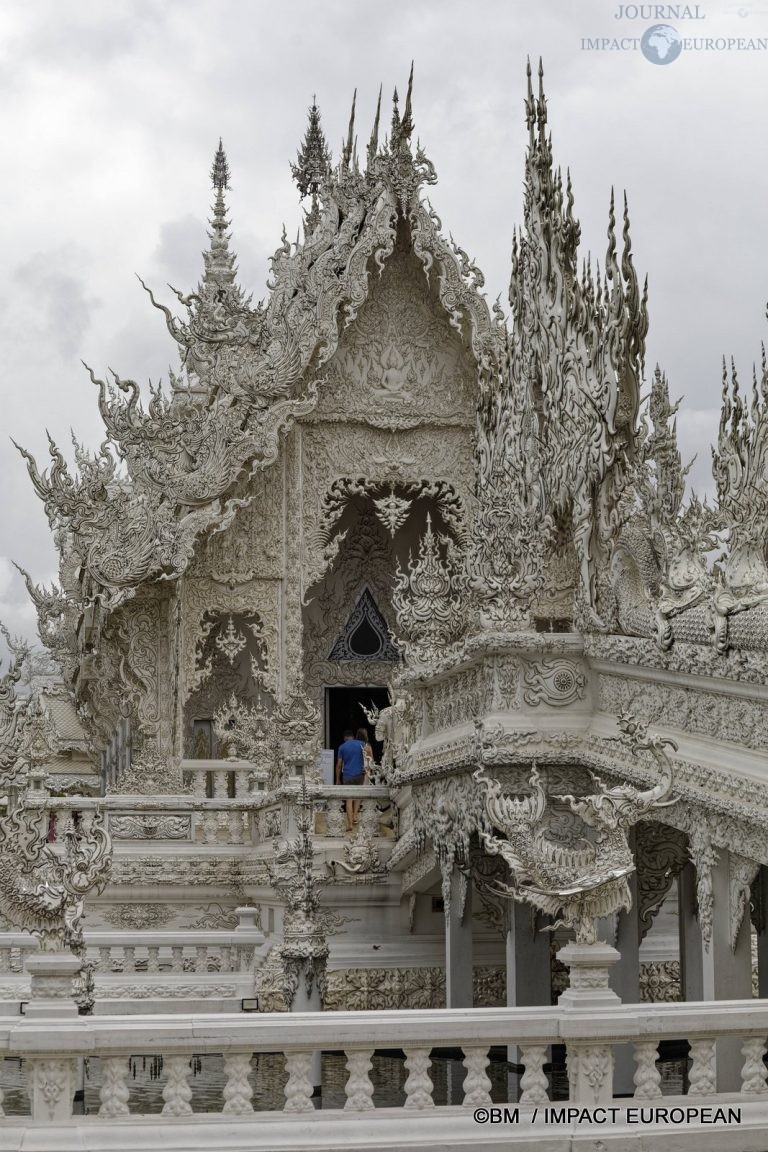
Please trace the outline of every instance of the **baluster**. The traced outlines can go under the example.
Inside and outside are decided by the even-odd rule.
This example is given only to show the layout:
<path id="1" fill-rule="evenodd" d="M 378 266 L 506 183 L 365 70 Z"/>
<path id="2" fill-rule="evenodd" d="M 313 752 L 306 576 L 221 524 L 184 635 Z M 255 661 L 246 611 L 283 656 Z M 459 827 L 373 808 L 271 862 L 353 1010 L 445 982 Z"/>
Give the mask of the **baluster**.
<path id="1" fill-rule="evenodd" d="M 745 1060 L 741 1073 L 742 1084 L 741 1089 L 742 1094 L 751 1095 L 762 1095 L 768 1093 L 768 1086 L 766 1082 L 766 1070 L 763 1058 L 766 1052 L 766 1047 L 763 1037 L 750 1037 L 745 1040 L 741 1052 Z"/>
<path id="2" fill-rule="evenodd" d="M 232 947 L 227 945 L 222 945 L 219 951 L 220 953 L 220 973 L 228 973 L 232 972 Z"/>
<path id="3" fill-rule="evenodd" d="M 661 1076 L 656 1063 L 658 1056 L 658 1046 L 656 1041 L 643 1041 L 634 1043 L 634 1050 L 635 1070 L 633 1080 L 635 1088 L 634 1099 L 653 1099 L 661 1096 Z"/>
<path id="4" fill-rule="evenodd" d="M 548 1103 L 548 1081 L 543 1069 L 546 1056 L 546 1046 L 539 1045 L 521 1046 L 521 1061 L 524 1067 L 520 1085 L 521 1089 L 520 1103 L 538 1105 Z"/>
<path id="5" fill-rule="evenodd" d="M 172 1056 L 163 1061 L 167 1074 L 167 1079 L 162 1095 L 164 1103 L 161 1114 L 176 1116 L 188 1115 L 193 1111 L 190 1103 L 192 1096 L 192 1089 L 188 1081 L 188 1077 L 191 1071 L 189 1056 Z"/>
<path id="6" fill-rule="evenodd" d="M 230 842 L 230 833 L 231 829 L 229 812 L 225 810 L 219 810 L 216 815 L 216 841 L 219 843 L 226 843 Z"/>
<path id="7" fill-rule="evenodd" d="M 248 770 L 241 768 L 235 770 L 234 774 L 235 784 L 235 798 L 242 798 L 249 795 L 248 776 Z"/>
<path id="8" fill-rule="evenodd" d="M 129 1069 L 128 1061 L 125 1056 L 102 1058 L 102 1085 L 100 1089 L 100 1101 L 99 1116 L 112 1118 L 129 1114 L 129 1089 L 126 1082 Z"/>
<path id="9" fill-rule="evenodd" d="M 207 950 L 205 946 L 200 945 L 196 945 L 194 949 L 194 971 L 197 973 L 206 972 L 206 966 Z"/>
<path id="10" fill-rule="evenodd" d="M 152 973 L 156 973 L 160 971 L 159 960 L 159 946 L 148 946 L 148 953 L 147 972 Z"/>
<path id="11" fill-rule="evenodd" d="M 23 953 L 22 948 L 12 948 L 10 951 L 10 971 L 14 973 L 20 973 L 24 970 Z"/>
<path id="12" fill-rule="evenodd" d="M 429 1075 L 430 1061 L 430 1049 L 411 1049 L 406 1051 L 405 1066 L 409 1074 L 405 1084 L 406 1099 L 405 1108 L 422 1110 L 435 1106 L 432 1098 L 433 1084 Z"/>
<path id="13" fill-rule="evenodd" d="M 110 971 L 111 948 L 108 946 L 100 946 L 98 950 L 97 971 L 105 973 Z"/>
<path id="14" fill-rule="evenodd" d="M 0 1119 L 6 1115 L 3 1108 L 4 1094 L 1 1084 L 0 1086 Z"/>
<path id="15" fill-rule="evenodd" d="M 212 844 L 216 843 L 217 837 L 217 826 L 216 813 L 212 811 L 206 811 L 203 815 L 203 839 L 206 844 Z"/>
<path id="16" fill-rule="evenodd" d="M 11 949 L 8 947 L 0 948 L 0 972 L 7 973 L 11 971 Z"/>
<path id="17" fill-rule="evenodd" d="M 223 1094 L 225 1102 L 222 1112 L 241 1115 L 253 1112 L 252 1100 L 253 1090 L 249 1077 L 251 1057 L 249 1053 L 234 1053 L 226 1056 L 224 1062 L 224 1071 L 226 1078 Z"/>
<path id="18" fill-rule="evenodd" d="M 205 798 L 207 794 L 207 770 L 197 767 L 192 770 L 193 782 L 193 795 L 197 798 Z"/>
<path id="19" fill-rule="evenodd" d="M 340 801 L 330 800 L 326 812 L 326 820 L 327 834 L 333 838 L 343 837 L 346 824 L 346 819 L 343 805 Z"/>
<path id="20" fill-rule="evenodd" d="M 253 947 L 240 945 L 239 948 L 239 954 L 240 958 L 239 969 L 241 973 L 246 973 L 252 971 L 254 963 L 255 951 Z"/>
<path id="21" fill-rule="evenodd" d="M 374 1106 L 372 1100 L 374 1089 L 369 1073 L 372 1067 L 373 1050 L 348 1051 L 346 1062 L 348 1075 L 345 1087 L 346 1101 L 343 1109 L 360 1112 L 371 1110 Z"/>
<path id="22" fill-rule="evenodd" d="M 183 946 L 174 945 L 171 949 L 171 971 L 174 973 L 179 973 L 183 972 Z"/>
<path id="23" fill-rule="evenodd" d="M 232 844 L 241 844 L 243 841 L 243 821 L 242 823 L 243 812 L 235 810 L 230 812 L 228 820 L 229 824 L 229 837 Z"/>
<path id="24" fill-rule="evenodd" d="M 71 809 L 59 809 L 56 813 L 56 840 L 59 844 L 64 842 L 66 833 L 73 831 L 74 827 L 73 812 Z"/>
<path id="25" fill-rule="evenodd" d="M 123 946 L 123 972 L 135 972 L 136 968 L 135 951 L 135 946 Z"/>
<path id="26" fill-rule="evenodd" d="M 468 1107 L 488 1107 L 491 1103 L 490 1091 L 491 1082 L 487 1074 L 488 1060 L 488 1049 L 484 1047 L 465 1047 L 464 1052 L 464 1065 L 466 1072 L 463 1088 L 464 1093 L 462 1104 Z"/>
<path id="27" fill-rule="evenodd" d="M 214 798 L 227 798 L 228 794 L 228 770 L 218 768 L 214 770 L 213 777 L 214 783 L 213 794 Z"/>
<path id="28" fill-rule="evenodd" d="M 694 1096 L 715 1094 L 716 1087 L 714 1061 L 715 1053 L 715 1042 L 713 1038 L 708 1037 L 690 1041 L 690 1055 L 692 1064 L 689 1075 L 689 1095 Z"/>
<path id="29" fill-rule="evenodd" d="M 284 1091 L 285 1097 L 284 1112 L 306 1112 L 315 1110 L 312 1103 L 313 1086 L 309 1077 L 312 1057 L 311 1052 L 291 1052 L 286 1054 L 286 1068 L 288 1076 Z"/>

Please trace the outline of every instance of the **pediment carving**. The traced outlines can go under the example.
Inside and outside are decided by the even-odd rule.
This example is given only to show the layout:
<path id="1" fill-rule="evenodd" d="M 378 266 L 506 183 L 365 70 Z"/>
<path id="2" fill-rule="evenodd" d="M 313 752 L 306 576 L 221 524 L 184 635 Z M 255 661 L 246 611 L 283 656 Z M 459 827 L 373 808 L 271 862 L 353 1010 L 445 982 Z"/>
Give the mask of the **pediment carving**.
<path id="1" fill-rule="evenodd" d="M 389 627 L 369 588 L 365 586 L 341 633 L 334 643 L 327 659 L 334 661 L 367 661 L 372 660 L 397 662 L 400 654 L 392 641 Z"/>

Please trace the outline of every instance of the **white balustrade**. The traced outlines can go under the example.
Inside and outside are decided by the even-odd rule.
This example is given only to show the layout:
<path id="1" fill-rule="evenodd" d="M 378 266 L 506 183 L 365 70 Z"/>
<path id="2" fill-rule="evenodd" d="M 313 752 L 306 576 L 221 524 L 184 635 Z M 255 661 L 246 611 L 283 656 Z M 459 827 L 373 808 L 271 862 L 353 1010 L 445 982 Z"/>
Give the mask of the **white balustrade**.
<path id="1" fill-rule="evenodd" d="M 239 974 L 252 971 L 257 947 L 263 943 L 264 938 L 259 928 L 254 927 L 243 931 L 148 931 L 125 933 L 90 932 L 86 934 L 88 956 L 94 963 L 96 975 L 110 975 L 180 973 L 191 971 L 198 973 Z M 30 937 L 31 949 L 37 947 Z"/>
<path id="2" fill-rule="evenodd" d="M 258 794 L 263 788 L 263 776 L 252 762 L 239 760 L 193 759 L 183 759 L 181 765 L 183 773 L 191 779 L 193 794 L 198 797 L 228 798 L 232 789 L 235 798 L 246 799 Z"/>
<path id="3" fill-rule="evenodd" d="M 163 1125 L 183 1122 L 196 1111 L 192 1058 L 216 1055 L 224 1059 L 222 1123 L 238 1116 L 243 1146 L 266 1151 L 275 1132 L 264 1124 L 274 1113 L 254 1111 L 251 1059 L 258 1053 L 283 1053 L 286 1071 L 281 1139 L 299 1147 L 306 1130 L 302 1116 L 314 1113 L 313 1124 L 338 1124 L 342 1110 L 350 1122 L 364 1113 L 367 1139 L 378 1148 L 397 1148 L 405 1130 L 397 1117 L 428 1110 L 435 1119 L 436 1147 L 456 1149 L 481 1144 L 488 1130 L 472 1122 L 473 1113 L 491 1108 L 490 1048 L 519 1045 L 524 1063 L 518 1125 L 505 1127 L 505 1148 L 516 1143 L 531 1125 L 533 1112 L 550 1107 L 543 1064 L 549 1046 L 565 1044 L 581 1063 L 569 1099 L 581 1114 L 579 1135 L 584 1143 L 590 1135 L 590 1110 L 603 1111 L 603 1077 L 586 1073 L 610 1066 L 616 1044 L 635 1045 L 635 1100 L 607 1098 L 617 1118 L 617 1140 L 625 1138 L 627 1109 L 653 1114 L 662 1097 L 657 1062 L 658 1046 L 663 1040 L 689 1041 L 692 1061 L 689 1093 L 663 1098 L 666 1117 L 675 1106 L 687 1115 L 701 1107 L 739 1110 L 750 1134 L 749 1147 L 768 1146 L 768 1093 L 763 1059 L 768 1035 L 768 1004 L 761 1001 L 695 1004 L 622 1005 L 589 1013 L 552 1008 L 321 1013 L 227 1014 L 73 1018 L 62 1031 L 61 1022 L 19 1018 L 0 1022 L 0 1052 L 24 1059 L 33 1123 L 55 1121 L 62 1130 L 82 1124 L 91 1134 L 89 1148 L 100 1143 L 94 1132 L 104 1130 L 103 1147 L 112 1147 L 109 1126 L 140 1114 L 131 1097 L 128 1056 L 142 1055 L 162 1070 L 162 1111 L 153 1124 L 136 1130 L 139 1148 L 163 1149 Z M 343 1109 L 314 1110 L 312 1069 L 315 1052 L 342 1049 L 348 1071 Z M 404 1109 L 378 1108 L 371 1070 L 375 1050 L 404 1050 L 407 1074 Z M 433 1049 L 462 1048 L 466 1072 L 461 1107 L 435 1104 L 431 1071 Z M 714 1072 L 716 1041 L 722 1035 L 741 1037 L 743 1058 L 741 1095 L 717 1094 Z M 77 1065 L 84 1056 L 100 1060 L 100 1105 L 97 1116 L 72 1117 Z M 23 1124 L 18 1117 L 0 1119 L 0 1146 L 11 1150 L 23 1147 Z M 662 1147 L 667 1121 L 644 1123 L 641 1134 L 645 1144 Z M 611 1126 L 596 1118 L 592 1138 L 608 1150 L 613 1142 Z M 540 1134 L 528 1131 L 527 1139 L 568 1138 L 561 1127 L 548 1128 L 545 1116 Z M 206 1117 L 207 1147 L 216 1148 L 216 1116 Z M 724 1137 L 718 1148 L 742 1147 Z M 441 1128 L 440 1114 L 450 1116 L 450 1129 Z"/>

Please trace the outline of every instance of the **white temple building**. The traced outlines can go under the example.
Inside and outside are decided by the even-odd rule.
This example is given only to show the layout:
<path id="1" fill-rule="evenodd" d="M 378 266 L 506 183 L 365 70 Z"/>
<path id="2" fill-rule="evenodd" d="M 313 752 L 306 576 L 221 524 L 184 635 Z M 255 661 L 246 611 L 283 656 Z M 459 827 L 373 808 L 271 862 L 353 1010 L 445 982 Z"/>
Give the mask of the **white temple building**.
<path id="1" fill-rule="evenodd" d="M 106 433 L 98 452 L 77 444 L 74 470 L 53 441 L 45 469 L 20 448 L 60 553 L 60 583 L 47 589 L 25 574 L 45 654 L 5 634 L 12 654 L 0 691 L 0 1148 L 64 1152 L 69 1149 L 532 1149 L 768 1149 L 768 885 L 768 687 L 768 371 L 765 355 L 746 386 L 724 365 L 722 420 L 712 454 L 717 503 L 688 494 L 666 374 L 644 363 L 648 293 L 634 267 L 627 200 L 610 198 L 607 251 L 599 265 L 582 252 L 570 176 L 556 168 L 541 69 L 527 78 L 523 219 L 514 232 L 508 306 L 486 301 L 483 273 L 445 231 L 426 195 L 436 171 L 414 136 L 413 76 L 387 121 L 380 101 L 366 148 L 359 147 L 354 102 L 341 157 L 331 158 L 316 103 L 292 171 L 305 207 L 304 234 L 276 248 L 266 300 L 255 304 L 239 283 L 227 202 L 230 168 L 221 142 L 212 163 L 213 214 L 200 285 L 168 302 L 145 290 L 180 348 L 179 371 L 147 397 L 135 381 L 90 373 Z M 362 785 L 336 784 L 338 745 L 364 727 L 374 755 Z M 347 800 L 360 812 L 348 832 Z"/>

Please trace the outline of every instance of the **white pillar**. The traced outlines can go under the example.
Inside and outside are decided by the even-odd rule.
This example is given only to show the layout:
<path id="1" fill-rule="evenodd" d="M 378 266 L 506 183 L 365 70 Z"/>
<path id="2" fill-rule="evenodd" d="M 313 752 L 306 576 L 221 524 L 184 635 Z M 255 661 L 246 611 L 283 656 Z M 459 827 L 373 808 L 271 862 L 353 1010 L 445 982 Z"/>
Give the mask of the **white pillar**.
<path id="1" fill-rule="evenodd" d="M 547 1006 L 551 1003 L 550 947 L 552 937 L 550 932 L 541 930 L 540 917 L 527 905 L 510 900 L 508 907 L 506 945 L 506 995 L 507 1007 L 522 1007 Z"/>
<path id="2" fill-rule="evenodd" d="M 465 884 L 457 866 L 452 868 L 449 906 L 446 910 L 445 963 L 446 1008 L 473 1008 L 473 955 L 472 932 L 472 884 L 471 875 L 466 881 L 466 896 L 462 910 L 462 896 Z"/>
<path id="3" fill-rule="evenodd" d="M 542 930 L 541 917 L 528 905 L 510 900 L 507 906 L 506 961 L 506 1002 L 508 1007 L 526 1007 L 549 1006 L 551 1002 L 551 972 L 550 949 L 553 934 Z M 513 1042 L 508 1046 L 507 1057 L 510 1064 L 521 1064 L 521 1048 Z M 510 1089 L 514 1091 L 520 1087 L 516 1079 L 510 1074 Z"/>
<path id="4" fill-rule="evenodd" d="M 761 864 L 754 885 L 757 908 L 756 924 L 757 928 L 758 996 L 762 999 L 768 998 L 768 868 Z"/>
<path id="5" fill-rule="evenodd" d="M 682 871 L 679 884 L 681 909 L 680 924 L 681 982 L 685 1000 L 712 1000 L 751 999 L 751 951 L 749 911 L 745 913 L 733 948 L 730 937 L 730 890 L 729 851 L 718 848 L 716 862 L 702 863 L 708 874 L 697 877 L 706 883 L 699 895 L 704 896 L 711 885 L 711 927 L 707 928 L 708 941 L 703 936 L 701 923 L 707 919 L 700 908 L 697 921 L 693 914 L 697 890 L 695 870 L 687 866 Z M 740 1070 L 742 1065 L 741 1042 L 738 1038 L 724 1038 L 717 1041 L 717 1091 L 739 1091 L 741 1086 Z"/>
<path id="6" fill-rule="evenodd" d="M 696 892 L 696 871 L 692 862 L 687 862 L 678 875 L 678 918 L 681 996 L 684 1001 L 703 1001 L 703 969 L 702 965 L 703 945 L 696 912 L 697 907 Z"/>
<path id="7" fill-rule="evenodd" d="M 638 879 L 635 871 L 628 879 L 632 900 L 632 906 L 629 911 L 622 911 L 618 914 L 615 945 L 620 954 L 620 959 L 609 971 L 609 985 L 615 991 L 622 1003 L 637 1004 L 640 1000 L 640 964 L 639 957 L 640 931 L 638 909 Z M 632 1044 L 622 1044 L 614 1047 L 614 1095 L 634 1096 L 634 1049 Z"/>

